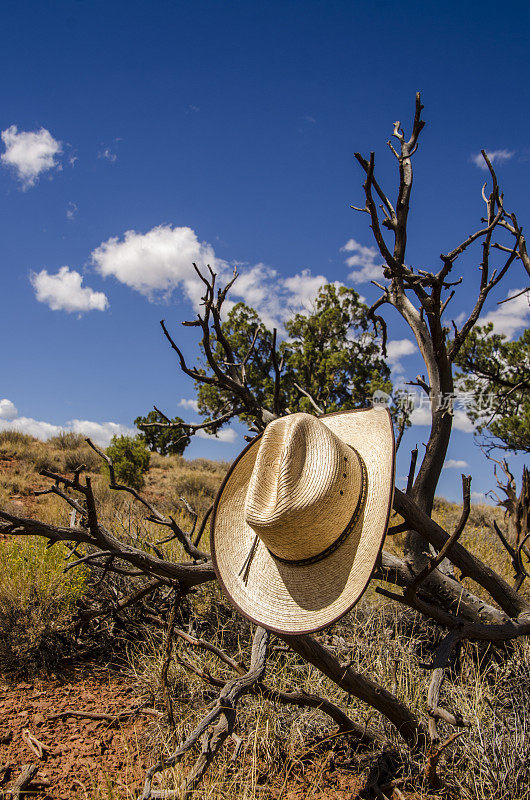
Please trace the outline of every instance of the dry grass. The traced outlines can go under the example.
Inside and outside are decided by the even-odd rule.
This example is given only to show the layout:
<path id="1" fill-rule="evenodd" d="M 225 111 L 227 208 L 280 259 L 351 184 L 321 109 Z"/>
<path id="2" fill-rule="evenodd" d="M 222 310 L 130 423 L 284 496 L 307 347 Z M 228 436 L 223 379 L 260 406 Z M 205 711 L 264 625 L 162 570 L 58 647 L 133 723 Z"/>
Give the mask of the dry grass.
<path id="1" fill-rule="evenodd" d="M 459 711 L 472 725 L 445 753 L 439 771 L 445 788 L 438 793 L 423 787 L 421 761 L 411 761 L 395 731 L 382 717 L 346 694 L 312 667 L 278 645 L 273 638 L 266 679 L 267 684 L 280 690 L 293 686 L 331 698 L 355 720 L 376 727 L 387 735 L 394 753 L 395 772 L 388 778 L 403 777 L 402 792 L 426 792 L 417 796 L 507 800 L 530 799 L 530 759 L 528 753 L 528 728 L 530 724 L 530 644 L 524 640 L 499 653 L 482 646 L 464 644 L 453 671 L 444 684 L 441 700 L 446 707 Z M 237 733 L 244 738 L 239 760 L 232 762 L 229 743 L 195 794 L 195 798 L 281 798 L 296 785 L 305 787 L 297 797 L 320 797 L 319 792 L 330 792 L 346 781 L 353 797 L 366 780 L 377 753 L 358 750 L 333 736 L 334 724 L 319 711 L 272 705 L 263 699 L 249 696 L 239 708 Z M 390 605 L 375 609 L 366 603 L 320 638 L 343 660 L 351 659 L 353 668 L 373 678 L 392 691 L 417 714 L 426 720 L 426 700 L 430 674 L 420 665 L 430 661 L 441 634 L 416 615 Z M 162 727 L 152 736 L 155 752 L 166 755 L 189 734 L 217 693 L 174 658 L 170 673 L 178 729 L 171 735 Z M 205 587 L 202 592 L 202 613 L 192 616 L 199 633 L 229 650 L 231 655 L 248 664 L 250 629 L 230 608 L 215 588 Z M 162 707 L 159 678 L 163 659 L 163 636 L 157 633 L 130 654 L 134 677 L 145 697 Z M 179 642 L 176 653 L 215 676 L 228 679 L 234 675 L 215 658 Z M 197 751 L 160 779 L 160 788 L 177 788 L 197 755 Z M 448 736 L 453 730 L 441 722 L 441 736 Z"/>
<path id="2" fill-rule="evenodd" d="M 530 800 L 530 762 L 528 754 L 528 727 L 530 723 L 530 646 L 525 640 L 500 650 L 465 644 L 452 674 L 444 685 L 441 702 L 470 720 L 472 726 L 442 757 L 441 770 L 446 792 L 428 796 L 480 799 Z M 231 748 L 227 746 L 195 796 L 199 798 L 285 798 L 294 785 L 301 787 L 298 797 L 317 798 L 346 782 L 352 797 L 367 775 L 375 753 L 364 754 L 342 741 L 333 741 L 333 724 L 318 711 L 271 705 L 262 699 L 250 696 L 241 703 L 237 729 L 244 741 L 238 761 L 231 762 Z M 321 637 L 343 659 L 351 659 L 353 667 L 382 683 L 425 720 L 427 688 L 430 676 L 420 665 L 429 661 L 441 633 L 410 612 L 385 603 L 371 584 L 359 608 Z M 33 498 L 32 489 L 45 487 L 48 482 L 37 474 L 35 463 L 67 472 L 86 449 L 80 441 L 63 437 L 46 444 L 21 434 L 0 433 L 1 503 L 28 515 L 66 525 L 70 512 L 54 497 Z M 0 588 L 0 607 L 8 595 L 19 598 L 19 611 L 8 613 L 19 628 L 25 625 L 44 635 L 34 599 L 40 591 L 42 609 L 53 623 L 73 613 L 82 585 L 69 585 L 61 574 L 59 554 L 50 567 L 38 545 L 28 541 L 11 545 L 9 558 L 19 563 L 9 579 L 19 581 L 13 590 L 5 578 Z M 200 513 L 206 512 L 227 469 L 227 464 L 153 455 L 144 493 L 164 513 L 172 513 L 186 528 L 191 520 L 180 499 L 181 495 Z M 350 698 L 316 670 L 284 650 L 273 640 L 266 681 L 278 689 L 292 685 L 327 696 L 343 707 L 355 720 L 383 729 L 396 753 L 396 774 L 413 779 L 401 789 L 407 798 L 412 786 L 421 793 L 420 765 L 410 762 L 391 726 L 357 700 Z M 180 623 L 249 663 L 250 626 L 229 605 L 216 585 L 210 583 L 194 592 Z M 169 753 L 203 715 L 216 692 L 174 659 L 169 671 L 179 728 L 172 734 L 153 725 L 153 753 Z M 118 536 L 143 546 L 164 537 L 164 531 L 145 520 L 145 511 L 126 494 L 110 491 L 96 461 L 89 461 L 102 521 Z M 462 542 L 511 582 L 513 568 L 488 523 L 494 515 L 502 523 L 502 510 L 474 505 Z M 164 635 L 152 629 L 139 643 L 130 645 L 128 668 L 142 695 L 162 708 L 159 682 Z M 215 658 L 178 645 L 177 652 L 221 678 L 233 677 Z M 457 523 L 460 506 L 438 499 L 433 517 L 450 532 Z M 130 800 L 135 794 L 121 789 L 110 781 L 105 793 L 93 787 L 87 797 Z M 178 785 L 195 754 L 160 782 L 167 788 Z M 163 545 L 164 556 L 175 561 L 187 558 L 178 543 Z M 133 764 L 139 747 L 132 741 L 124 762 Z M 387 539 L 389 549 L 400 552 L 400 535 Z M 41 584 L 45 573 L 50 583 Z M 451 733 L 441 725 L 442 735 Z"/>

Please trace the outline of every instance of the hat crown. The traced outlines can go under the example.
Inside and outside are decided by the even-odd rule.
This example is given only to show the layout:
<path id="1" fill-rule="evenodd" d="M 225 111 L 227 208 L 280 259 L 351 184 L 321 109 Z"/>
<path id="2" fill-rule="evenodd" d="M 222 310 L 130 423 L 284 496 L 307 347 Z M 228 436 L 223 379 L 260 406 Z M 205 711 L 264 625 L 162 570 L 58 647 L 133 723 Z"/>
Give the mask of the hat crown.
<path id="1" fill-rule="evenodd" d="M 363 474 L 359 454 L 315 417 L 304 413 L 296 413 L 276 420 L 268 425 L 262 437 L 247 492 L 245 506 L 245 521 L 255 532 L 273 555 L 291 562 L 315 557 L 336 542 L 348 525 L 356 508 L 363 489 Z"/>

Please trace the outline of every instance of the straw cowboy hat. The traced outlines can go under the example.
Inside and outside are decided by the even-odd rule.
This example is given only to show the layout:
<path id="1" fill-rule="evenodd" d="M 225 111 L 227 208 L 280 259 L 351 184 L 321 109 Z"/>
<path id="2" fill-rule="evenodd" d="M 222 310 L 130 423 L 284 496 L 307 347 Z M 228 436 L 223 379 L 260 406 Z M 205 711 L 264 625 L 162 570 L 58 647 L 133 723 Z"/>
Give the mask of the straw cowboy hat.
<path id="1" fill-rule="evenodd" d="M 304 413 L 297 413 L 275 420 L 242 452 L 229 471 L 216 497 L 211 526 L 211 551 L 217 577 L 232 603 L 252 621 L 272 631 L 287 634 L 314 632 L 338 620 L 359 600 L 368 583 L 382 545 L 392 504 L 394 480 L 394 441 L 392 423 L 387 409 L 371 408 L 315 417 Z"/>

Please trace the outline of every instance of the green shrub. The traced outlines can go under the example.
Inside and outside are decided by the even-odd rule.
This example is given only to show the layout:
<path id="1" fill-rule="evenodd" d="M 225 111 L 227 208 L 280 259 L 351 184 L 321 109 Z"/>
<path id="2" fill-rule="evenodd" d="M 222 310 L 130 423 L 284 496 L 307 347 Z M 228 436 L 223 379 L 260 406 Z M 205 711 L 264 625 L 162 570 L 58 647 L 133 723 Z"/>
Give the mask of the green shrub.
<path id="1" fill-rule="evenodd" d="M 144 484 L 144 475 L 149 467 L 150 455 L 142 436 L 133 437 L 125 436 L 113 436 L 107 452 L 113 462 L 117 481 L 137 489 L 141 488 Z"/>
<path id="2" fill-rule="evenodd" d="M 0 548 L 0 669 L 18 671 L 37 666 L 52 667 L 65 644 L 61 631 L 73 618 L 78 601 L 86 593 L 88 581 L 88 570 L 79 569 L 63 574 L 66 550 L 64 546 L 46 547 L 46 542 L 38 537 L 30 537 L 5 543 Z"/>

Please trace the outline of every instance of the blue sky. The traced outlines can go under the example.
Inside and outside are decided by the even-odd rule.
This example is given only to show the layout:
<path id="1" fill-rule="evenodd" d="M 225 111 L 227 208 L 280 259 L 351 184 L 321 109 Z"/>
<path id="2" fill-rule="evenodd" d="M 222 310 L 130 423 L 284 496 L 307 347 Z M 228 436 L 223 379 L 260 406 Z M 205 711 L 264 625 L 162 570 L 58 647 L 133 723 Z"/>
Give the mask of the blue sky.
<path id="1" fill-rule="evenodd" d="M 395 164 L 386 144 L 396 118 L 410 128 L 415 92 L 421 89 L 427 123 L 415 162 L 416 172 L 407 261 L 416 266 L 437 266 L 440 253 L 453 247 L 478 223 L 483 210 L 480 192 L 485 175 L 473 159 L 482 147 L 497 153 L 496 166 L 508 206 L 528 225 L 530 162 L 528 127 L 530 83 L 527 36 L 530 13 L 525 3 L 459 2 L 435 3 L 288 2 L 110 2 L 8 2 L 3 5 L 0 55 L 3 79 L 1 93 L 0 242 L 3 297 L 1 323 L 2 363 L 0 426 L 16 426 L 45 436 L 64 426 L 101 438 L 131 426 L 134 418 L 154 405 L 193 421 L 193 385 L 182 377 L 157 323 L 164 316 L 191 361 L 197 353 L 193 332 L 179 324 L 192 313 L 197 291 L 190 272 L 191 260 L 210 260 L 222 272 L 240 265 L 239 297 L 257 305 L 267 320 L 281 320 L 282 309 L 303 306 L 322 279 L 353 285 L 370 301 L 378 291 L 364 279 L 378 269 L 366 217 L 348 208 L 362 202 L 360 172 L 352 153 L 375 150 L 380 178 L 392 194 L 395 186 Z M 530 318 L 526 297 L 499 308 L 497 301 L 527 284 L 522 268 L 517 264 L 486 307 L 501 330 L 518 337 Z M 469 431 L 455 430 L 448 457 L 474 475 L 474 491 L 485 492 L 494 480 Z M 395 378 L 413 378 L 421 368 L 405 324 L 388 311 Z M 244 445 L 240 425 L 218 440 L 196 439 L 186 453 L 231 460 Z M 481 253 L 475 250 L 462 264 L 464 290 L 453 300 L 452 317 L 467 311 Z M 424 441 L 429 428 L 415 424 L 403 442 L 398 478 L 407 472 L 409 448 Z M 439 491 L 449 497 L 458 498 L 461 467 L 445 469 Z"/>

